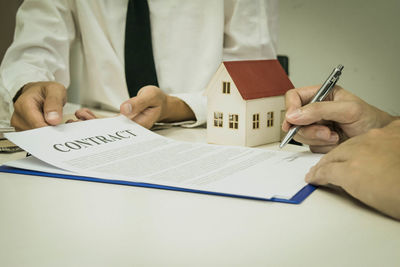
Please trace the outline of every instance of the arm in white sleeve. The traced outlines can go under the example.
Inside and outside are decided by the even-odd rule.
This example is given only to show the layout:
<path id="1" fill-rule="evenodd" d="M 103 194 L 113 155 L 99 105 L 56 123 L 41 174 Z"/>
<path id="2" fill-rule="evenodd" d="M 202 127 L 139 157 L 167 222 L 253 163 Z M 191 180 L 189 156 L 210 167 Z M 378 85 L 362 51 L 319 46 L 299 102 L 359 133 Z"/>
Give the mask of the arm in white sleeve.
<path id="1" fill-rule="evenodd" d="M 186 93 L 172 94 L 171 95 L 179 98 L 185 102 L 192 110 L 195 115 L 196 119 L 195 121 L 186 121 L 178 123 L 179 124 L 175 123 L 174 125 L 179 125 L 183 127 L 191 128 L 200 126 L 205 124 L 207 119 L 206 114 L 207 103 L 207 99 L 205 95 L 204 95 L 202 91 L 199 92 L 190 93 Z"/>
<path id="2" fill-rule="evenodd" d="M 0 68 L 0 84 L 9 91 L 12 98 L 20 88 L 29 82 L 46 81 L 56 81 L 68 88 L 69 82 L 69 55 L 70 45 L 75 36 L 75 28 L 70 7 L 70 1 L 66 0 L 25 0 L 17 12 L 16 23 L 16 28 L 13 42 L 7 51 Z"/>
<path id="3" fill-rule="evenodd" d="M 225 21 L 224 38 L 223 61 L 239 60 L 276 59 L 277 43 L 278 13 L 278 0 L 225 0 Z"/>

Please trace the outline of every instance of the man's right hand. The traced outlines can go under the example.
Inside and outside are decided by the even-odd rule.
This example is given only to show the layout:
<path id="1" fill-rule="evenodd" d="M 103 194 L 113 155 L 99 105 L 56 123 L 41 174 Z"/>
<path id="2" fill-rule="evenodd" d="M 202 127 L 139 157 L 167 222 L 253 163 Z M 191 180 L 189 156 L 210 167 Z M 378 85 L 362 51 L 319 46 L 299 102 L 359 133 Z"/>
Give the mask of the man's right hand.
<path id="1" fill-rule="evenodd" d="M 11 124 L 17 131 L 21 131 L 36 128 L 52 125 L 59 125 L 62 121 L 62 109 L 66 102 L 66 89 L 63 85 L 56 82 L 35 82 L 26 84 L 22 89 L 22 94 L 17 99 L 14 104 L 14 112 L 11 119 Z"/>
<path id="2" fill-rule="evenodd" d="M 369 130 L 375 128 L 380 128 L 385 126 L 395 119 L 387 113 L 380 110 L 340 87 L 336 85 L 333 91 L 328 97 L 326 101 L 308 104 L 319 89 L 319 86 L 306 87 L 289 90 L 286 94 L 286 106 L 287 112 L 282 127 L 283 131 L 288 131 L 292 125 L 302 125 L 294 139 L 299 142 L 309 144 L 311 152 L 326 153 L 347 139 L 365 133 Z"/>

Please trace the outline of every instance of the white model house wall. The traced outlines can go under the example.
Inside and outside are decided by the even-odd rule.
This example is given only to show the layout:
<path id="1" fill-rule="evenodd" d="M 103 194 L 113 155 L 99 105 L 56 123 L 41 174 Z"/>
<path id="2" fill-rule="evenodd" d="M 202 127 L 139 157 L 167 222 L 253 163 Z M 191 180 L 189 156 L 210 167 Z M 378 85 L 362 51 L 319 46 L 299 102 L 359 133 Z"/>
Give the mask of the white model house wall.
<path id="1" fill-rule="evenodd" d="M 210 82 L 207 93 L 208 97 L 207 132 L 207 142 L 225 145 L 245 145 L 245 130 L 246 122 L 245 114 L 246 102 L 243 100 L 234 83 L 230 77 L 224 65 L 222 64 L 214 77 Z M 229 114 L 238 114 L 238 128 L 236 129 L 229 128 Z M 223 114 L 222 127 L 214 127 L 214 112 L 220 112 Z M 230 94 L 223 93 L 223 82 L 230 82 Z"/>
<path id="2" fill-rule="evenodd" d="M 247 130 L 245 140 L 246 138 L 246 146 L 258 146 L 258 145 L 280 141 L 281 131 L 281 118 L 284 108 L 285 110 L 284 96 L 274 96 L 265 98 L 250 100 L 246 101 L 246 126 Z M 253 128 L 254 124 L 253 115 L 258 114 L 258 128 Z M 268 125 L 268 112 L 270 115 L 272 111 L 273 115 L 272 127 L 271 124 L 271 119 L 270 121 L 270 125 Z"/>

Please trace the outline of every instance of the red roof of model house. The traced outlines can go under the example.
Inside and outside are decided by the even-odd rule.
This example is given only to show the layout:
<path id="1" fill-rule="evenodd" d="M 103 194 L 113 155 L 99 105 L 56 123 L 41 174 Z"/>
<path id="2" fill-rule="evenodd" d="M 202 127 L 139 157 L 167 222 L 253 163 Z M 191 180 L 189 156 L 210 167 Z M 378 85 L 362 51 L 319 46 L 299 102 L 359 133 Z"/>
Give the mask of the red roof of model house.
<path id="1" fill-rule="evenodd" d="M 290 89 L 294 88 L 293 84 L 292 84 L 278 60 L 250 60 L 248 61 L 227 61 L 223 63 L 241 95 L 244 100 L 248 100 L 267 97 L 283 95 Z"/>

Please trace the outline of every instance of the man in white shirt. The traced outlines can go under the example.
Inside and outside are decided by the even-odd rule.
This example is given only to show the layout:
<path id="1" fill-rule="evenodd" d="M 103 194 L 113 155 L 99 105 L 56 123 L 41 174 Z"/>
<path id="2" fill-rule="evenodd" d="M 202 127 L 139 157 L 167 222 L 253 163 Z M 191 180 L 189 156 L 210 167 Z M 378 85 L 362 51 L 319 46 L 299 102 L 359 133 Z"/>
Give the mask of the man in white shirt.
<path id="1" fill-rule="evenodd" d="M 157 120 L 166 122 L 196 120 L 188 125 L 193 126 L 205 123 L 206 111 L 206 101 L 202 92 L 222 60 L 255 59 L 268 59 L 276 57 L 276 0 L 257 1 L 245 0 L 217 1 L 213 0 L 195 1 L 173 0 L 165 1 L 149 0 L 149 5 L 154 61 L 159 87 L 151 86 L 142 88 L 137 97 L 129 98 L 125 77 L 124 58 L 125 25 L 128 0 L 118 1 L 100 0 L 96 1 L 62 0 L 25 0 L 18 12 L 14 42 L 8 50 L 0 68 L 0 86 L 6 89 L 16 101 L 11 123 L 19 130 L 23 130 L 61 123 L 62 107 L 67 100 L 66 87 L 71 101 L 80 103 L 89 107 L 118 111 L 147 127 L 151 127 Z"/>

